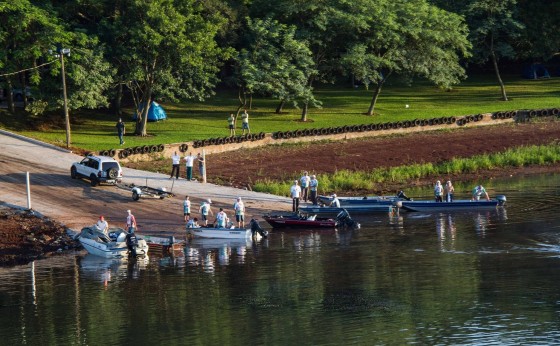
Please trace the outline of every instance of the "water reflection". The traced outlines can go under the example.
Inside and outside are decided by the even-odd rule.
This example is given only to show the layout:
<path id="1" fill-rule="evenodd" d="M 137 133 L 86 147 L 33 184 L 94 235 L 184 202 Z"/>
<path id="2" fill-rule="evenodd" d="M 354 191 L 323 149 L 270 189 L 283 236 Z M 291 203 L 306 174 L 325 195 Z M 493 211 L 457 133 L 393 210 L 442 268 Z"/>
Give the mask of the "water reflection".
<path id="1" fill-rule="evenodd" d="M 209 239 L 195 238 L 188 242 L 185 247 L 185 262 L 187 266 L 194 267 L 201 267 L 203 271 L 210 274 L 214 274 L 217 268 L 223 266 L 227 266 L 231 264 L 244 264 L 249 250 L 253 254 L 257 254 L 260 248 L 268 246 L 268 239 L 262 239 L 258 242 L 251 239 Z"/>
<path id="2" fill-rule="evenodd" d="M 436 216 L 436 231 L 437 233 L 441 251 L 455 251 L 455 245 L 457 230 L 455 223 L 453 219 L 453 215 L 449 213 L 447 214 L 442 213 Z"/>
<path id="3" fill-rule="evenodd" d="M 139 277 L 141 271 L 146 270 L 149 263 L 149 257 L 147 256 L 141 258 L 131 259 L 109 259 L 89 254 L 86 254 L 85 256 L 77 258 L 82 277 L 101 283 L 106 287 L 111 283 L 112 283 L 129 278 L 136 279 Z"/>

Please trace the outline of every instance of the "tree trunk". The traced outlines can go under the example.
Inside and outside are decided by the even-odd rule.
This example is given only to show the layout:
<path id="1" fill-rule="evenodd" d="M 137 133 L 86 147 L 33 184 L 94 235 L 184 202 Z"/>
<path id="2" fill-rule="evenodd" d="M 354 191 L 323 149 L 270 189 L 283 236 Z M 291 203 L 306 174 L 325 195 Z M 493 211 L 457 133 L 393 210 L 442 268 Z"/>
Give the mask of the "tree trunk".
<path id="1" fill-rule="evenodd" d="M 304 104 L 303 109 L 302 107 L 301 121 L 305 122 L 307 121 L 308 107 L 308 102 L 307 100 Z"/>
<path id="2" fill-rule="evenodd" d="M 281 114 L 283 110 L 283 106 L 285 105 L 285 100 L 281 100 L 276 109 L 275 113 L 277 114 Z"/>
<path id="3" fill-rule="evenodd" d="M 24 110 L 27 107 L 28 103 L 27 91 L 26 78 L 25 73 L 20 73 L 20 79 L 22 88 L 21 89 L 23 105 Z"/>
<path id="4" fill-rule="evenodd" d="M 134 134 L 142 136 L 147 136 L 147 123 L 148 113 L 151 106 L 151 87 L 144 93 L 145 97 L 140 104 L 143 105 L 142 112 L 138 116 L 136 124 L 136 129 Z"/>
<path id="5" fill-rule="evenodd" d="M 368 116 L 372 116 L 374 112 L 376 103 L 379 95 L 381 91 L 383 83 L 383 80 L 377 84 L 373 94 L 371 102 L 369 107 L 367 113 Z"/>
<path id="6" fill-rule="evenodd" d="M 120 81 L 117 87 L 116 94 L 114 102 L 114 106 L 115 114 L 119 116 L 122 116 L 122 107 L 123 87 L 123 83 L 121 82 Z"/>
<path id="7" fill-rule="evenodd" d="M 15 107 L 12 90 L 13 90 L 13 86 L 10 78 L 6 78 L 7 82 L 6 81 L 7 89 L 7 96 L 8 108 L 11 114 L 15 113 Z"/>
<path id="8" fill-rule="evenodd" d="M 382 89 L 382 87 L 391 74 L 393 72 L 391 71 L 390 71 L 385 74 L 384 74 L 382 79 L 377 83 L 372 98 L 367 114 L 368 116 L 372 116 L 374 112 L 376 103 Z"/>
<path id="9" fill-rule="evenodd" d="M 493 34 L 490 39 L 490 49 L 492 62 L 496 75 L 499 84 L 501 89 L 502 99 L 504 101 L 508 101 L 507 95 L 506 93 L 505 86 L 501 77 L 496 56 L 495 53 L 493 42 Z"/>

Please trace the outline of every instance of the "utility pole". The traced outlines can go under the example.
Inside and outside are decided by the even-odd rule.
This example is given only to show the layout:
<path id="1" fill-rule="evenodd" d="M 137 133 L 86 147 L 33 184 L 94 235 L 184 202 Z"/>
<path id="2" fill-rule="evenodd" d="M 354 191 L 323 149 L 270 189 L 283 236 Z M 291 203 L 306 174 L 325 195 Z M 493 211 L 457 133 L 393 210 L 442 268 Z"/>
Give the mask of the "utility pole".
<path id="1" fill-rule="evenodd" d="M 62 48 L 62 45 L 57 45 L 56 51 L 54 55 L 55 57 L 59 57 L 61 62 L 61 69 L 63 89 L 63 99 L 65 120 L 66 132 L 66 147 L 69 148 L 71 143 L 71 132 L 69 115 L 68 108 L 66 87 L 64 59 L 64 55 L 70 56 L 70 49 L 66 48 Z M 49 53 L 53 54 L 52 49 Z"/>

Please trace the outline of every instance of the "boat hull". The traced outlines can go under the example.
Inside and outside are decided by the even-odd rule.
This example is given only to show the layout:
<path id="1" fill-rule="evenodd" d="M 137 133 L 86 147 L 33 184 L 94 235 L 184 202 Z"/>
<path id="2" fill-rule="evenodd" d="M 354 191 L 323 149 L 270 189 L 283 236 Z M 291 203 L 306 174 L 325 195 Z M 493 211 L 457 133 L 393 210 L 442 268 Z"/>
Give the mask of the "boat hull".
<path id="1" fill-rule="evenodd" d="M 101 257 L 106 258 L 124 258 L 128 257 L 128 249 L 125 243 L 122 246 L 111 248 L 106 245 L 91 239 L 83 238 L 78 239 L 82 245 L 90 254 Z"/>
<path id="2" fill-rule="evenodd" d="M 478 201 L 464 200 L 458 200 L 451 202 L 420 201 L 402 201 L 402 209 L 409 211 L 422 212 L 442 212 L 474 210 L 489 209 L 494 209 L 502 205 L 499 200 L 489 200 L 491 201 L 483 200 Z"/>
<path id="3" fill-rule="evenodd" d="M 198 228 L 188 228 L 187 232 L 195 237 L 204 238 L 229 239 L 248 239 L 252 237 L 252 233 L 251 229 L 237 228 L 215 228 L 202 227 Z"/>
<path id="4" fill-rule="evenodd" d="M 340 203 L 341 207 L 356 206 L 367 205 L 365 206 L 374 205 L 394 205 L 396 202 L 402 200 L 395 196 L 367 196 L 365 197 L 337 197 Z M 319 202 L 325 205 L 328 205 L 332 202 L 333 198 L 328 196 L 318 196 Z"/>
<path id="5" fill-rule="evenodd" d="M 332 219 L 320 220 L 311 220 L 301 219 L 293 217 L 284 217 L 280 216 L 276 217 L 268 216 L 264 216 L 263 219 L 269 223 L 273 228 L 335 228 L 337 225 L 337 221 Z"/>
<path id="6" fill-rule="evenodd" d="M 336 207 L 324 207 L 312 206 L 299 207 L 299 211 L 303 213 L 311 214 L 324 215 L 335 216 L 342 211 L 345 210 L 352 214 L 386 213 L 393 213 L 397 211 L 397 207 L 390 204 L 370 204 L 368 205 L 350 205 L 343 207 L 338 208 Z"/>

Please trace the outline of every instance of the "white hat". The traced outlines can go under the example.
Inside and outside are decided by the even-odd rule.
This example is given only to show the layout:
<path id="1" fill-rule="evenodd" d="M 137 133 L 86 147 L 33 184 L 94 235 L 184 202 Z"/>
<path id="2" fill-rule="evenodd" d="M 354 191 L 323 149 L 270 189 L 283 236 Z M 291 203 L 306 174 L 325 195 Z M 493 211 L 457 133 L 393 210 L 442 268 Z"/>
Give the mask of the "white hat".
<path id="1" fill-rule="evenodd" d="M 241 197 L 237 197 L 237 200 L 241 200 Z"/>
<path id="2" fill-rule="evenodd" d="M 334 193 L 333 192 L 332 197 L 336 197 L 338 196 Z"/>
<path id="3" fill-rule="evenodd" d="M 212 202 L 210 198 L 209 200 L 208 198 L 207 203 L 211 204 Z"/>
<path id="4" fill-rule="evenodd" d="M 128 213 L 131 213 L 131 210 L 127 210 Z"/>

